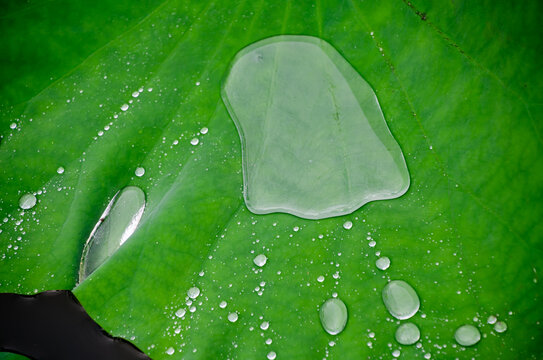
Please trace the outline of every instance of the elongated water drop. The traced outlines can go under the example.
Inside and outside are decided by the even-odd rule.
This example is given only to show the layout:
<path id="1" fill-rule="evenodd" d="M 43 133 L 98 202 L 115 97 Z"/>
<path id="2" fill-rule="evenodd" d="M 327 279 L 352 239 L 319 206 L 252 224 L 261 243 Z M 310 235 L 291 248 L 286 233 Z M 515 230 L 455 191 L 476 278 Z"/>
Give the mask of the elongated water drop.
<path id="1" fill-rule="evenodd" d="M 411 345 L 417 342 L 420 338 L 420 331 L 416 324 L 410 323 L 404 323 L 398 327 L 395 333 L 395 338 L 397 342 L 403 345 Z"/>
<path id="2" fill-rule="evenodd" d="M 390 314 L 396 318 L 402 320 L 411 318 L 418 310 L 420 306 L 420 300 L 415 290 L 408 284 L 404 281 L 400 280 L 393 280 L 385 286 L 382 292 L 382 298 L 385 305 Z"/>
<path id="3" fill-rule="evenodd" d="M 463 346 L 470 346 L 474 345 L 480 341 L 481 337 L 479 330 L 475 326 L 471 325 L 461 325 L 456 331 L 454 336 L 457 343 Z"/>
<path id="4" fill-rule="evenodd" d="M 341 55 L 337 50 L 323 40 L 308 36 L 277 36 L 253 44 L 240 51 L 232 62 L 222 90 L 222 98 L 238 130 L 242 145 L 245 201 L 249 210 L 258 214 L 285 212 L 305 218 L 318 219 L 348 214 L 370 201 L 396 198 L 405 193 L 409 185 L 409 175 L 401 149 L 389 131 L 373 89 Z"/>
<path id="5" fill-rule="evenodd" d="M 348 317 L 348 313 L 347 308 L 343 301 L 337 298 L 330 298 L 321 306 L 320 311 L 320 317 L 321 323 L 325 331 L 332 335 L 336 335 L 342 332 L 346 325 Z"/>
<path id="6" fill-rule="evenodd" d="M 133 234 L 136 229 L 143 214 L 145 206 L 145 194 L 140 188 L 133 186 L 128 186 L 117 193 L 111 201 L 95 226 L 85 245 L 82 256 L 79 274 L 79 280 L 82 281 L 113 255 L 116 250 Z"/>
<path id="7" fill-rule="evenodd" d="M 27 210 L 32 208 L 36 205 L 37 199 L 35 195 L 28 193 L 29 194 L 25 194 L 20 198 L 19 203 L 19 207 L 24 210 Z"/>

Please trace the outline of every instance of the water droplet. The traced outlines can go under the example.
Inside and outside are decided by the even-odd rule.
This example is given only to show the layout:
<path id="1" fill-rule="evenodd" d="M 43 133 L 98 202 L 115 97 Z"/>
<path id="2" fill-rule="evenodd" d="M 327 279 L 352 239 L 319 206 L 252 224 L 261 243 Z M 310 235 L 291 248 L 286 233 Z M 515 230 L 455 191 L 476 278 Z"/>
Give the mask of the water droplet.
<path id="1" fill-rule="evenodd" d="M 197 298 L 200 294 L 200 289 L 197 287 L 191 287 L 187 292 L 188 297 L 192 299 L 193 299 Z"/>
<path id="2" fill-rule="evenodd" d="M 120 109 L 123 111 L 124 111 L 128 110 L 129 106 L 128 104 L 123 104 Z"/>
<path id="3" fill-rule="evenodd" d="M 198 145 L 199 141 L 199 140 L 198 138 L 194 138 L 190 141 L 191 145 Z"/>
<path id="4" fill-rule="evenodd" d="M 167 349 L 166 352 L 168 355 L 173 355 L 175 351 L 173 347 L 171 347 Z"/>
<path id="5" fill-rule="evenodd" d="M 393 357 L 398 358 L 401 354 L 400 350 L 397 349 L 393 351 L 392 354 Z"/>
<path id="6" fill-rule="evenodd" d="M 273 342 L 271 338 L 269 338 L 264 342 L 268 345 L 272 344 L 272 342 Z"/>
<path id="7" fill-rule="evenodd" d="M 59 174 L 63 174 L 65 171 L 64 167 L 61 166 L 57 168 L 57 173 Z"/>
<path id="8" fill-rule="evenodd" d="M 34 207 L 36 205 L 37 199 L 35 195 L 28 193 L 20 197 L 19 202 L 19 207 L 24 210 L 30 209 Z"/>
<path id="9" fill-rule="evenodd" d="M 267 258 L 265 255 L 261 254 L 260 254 L 256 256 L 253 261 L 255 265 L 260 266 L 258 267 L 263 267 L 266 263 L 267 262 Z"/>
<path id="10" fill-rule="evenodd" d="M 346 325 L 348 317 L 347 307 L 340 299 L 336 298 L 330 298 L 321 306 L 320 311 L 320 317 L 321 323 L 325 331 L 332 335 L 336 335 L 342 332 Z"/>
<path id="11" fill-rule="evenodd" d="M 15 123 L 11 123 L 10 125 L 10 129 L 15 129 L 17 126 L 17 124 Z"/>
<path id="12" fill-rule="evenodd" d="M 494 326 L 494 330 L 499 333 L 503 333 L 504 332 L 507 330 L 507 325 L 506 323 L 502 321 L 497 321 Z"/>
<path id="13" fill-rule="evenodd" d="M 260 328 L 263 330 L 267 330 L 269 327 L 269 322 L 267 321 L 265 321 L 261 323 Z"/>
<path id="14" fill-rule="evenodd" d="M 497 317 L 493 315 L 490 315 L 487 320 L 487 323 L 490 324 L 495 324 L 497 320 Z"/>
<path id="15" fill-rule="evenodd" d="M 321 275 L 321 276 L 318 277 L 317 280 L 320 284 L 321 283 L 325 280 L 325 277 Z"/>
<path id="16" fill-rule="evenodd" d="M 408 284 L 404 281 L 400 280 L 393 280 L 384 287 L 382 293 L 382 298 L 385 305 L 390 314 L 400 320 L 410 319 L 418 310 L 420 306 L 420 300 L 415 290 Z"/>
<path id="17" fill-rule="evenodd" d="M 386 257 L 380 257 L 376 262 L 376 267 L 379 269 L 384 271 L 385 270 L 389 268 L 390 264 L 391 263 L 389 258 L 385 256 Z"/>
<path id="18" fill-rule="evenodd" d="M 475 326 L 467 324 L 469 325 L 463 325 L 459 327 L 456 331 L 454 336 L 457 343 L 463 346 L 470 346 L 474 345 L 480 341 L 481 335 L 478 329 Z"/>
<path id="19" fill-rule="evenodd" d="M 142 167 L 137 167 L 135 171 L 135 175 L 138 177 L 142 177 L 145 173 L 145 169 Z"/>
<path id="20" fill-rule="evenodd" d="M 399 326 L 395 333 L 395 338 L 397 342 L 403 345 L 411 345 L 416 343 L 420 338 L 420 330 L 415 324 L 411 323 L 404 323 Z"/>
<path id="21" fill-rule="evenodd" d="M 278 36 L 260 41 L 245 48 L 236 55 L 225 80 L 221 95 L 242 139 L 242 149 L 244 180 L 244 199 L 249 210 L 258 214 L 284 212 L 305 218 L 318 219 L 348 214 L 370 201 L 395 198 L 405 194 L 409 185 L 409 175 L 401 149 L 389 131 L 373 89 L 342 56 L 339 52 L 324 40 L 307 36 Z"/>
<path id="22" fill-rule="evenodd" d="M 82 281 L 114 254 L 114 253 L 135 231 L 143 214 L 145 206 L 145 194 L 140 188 L 133 186 L 128 186 L 117 193 L 109 203 L 104 212 L 95 226 L 84 247 L 80 267 L 79 280 Z"/>
<path id="23" fill-rule="evenodd" d="M 220 302 L 219 307 L 223 309 L 227 306 L 227 302 L 225 301 L 221 301 L 221 304 Z"/>
<path id="24" fill-rule="evenodd" d="M 203 127 L 200 131 L 200 133 L 205 135 L 206 134 L 208 133 L 208 129 L 207 127 Z"/>
<path id="25" fill-rule="evenodd" d="M 237 321 L 238 319 L 238 314 L 235 312 L 233 312 L 228 314 L 228 320 L 233 323 Z"/>
<path id="26" fill-rule="evenodd" d="M 276 359 L 276 353 L 274 351 L 270 351 L 267 355 L 267 359 L 272 360 Z"/>
<path id="27" fill-rule="evenodd" d="M 137 98 L 139 96 L 140 92 L 139 91 L 135 91 L 132 93 L 132 97 Z"/>
<path id="28" fill-rule="evenodd" d="M 349 230 L 352 228 L 353 224 L 351 221 L 346 221 L 343 225 L 344 229 Z"/>
<path id="29" fill-rule="evenodd" d="M 183 308 L 181 308 L 176 311 L 175 315 L 180 318 L 184 316 L 186 314 L 186 310 Z"/>

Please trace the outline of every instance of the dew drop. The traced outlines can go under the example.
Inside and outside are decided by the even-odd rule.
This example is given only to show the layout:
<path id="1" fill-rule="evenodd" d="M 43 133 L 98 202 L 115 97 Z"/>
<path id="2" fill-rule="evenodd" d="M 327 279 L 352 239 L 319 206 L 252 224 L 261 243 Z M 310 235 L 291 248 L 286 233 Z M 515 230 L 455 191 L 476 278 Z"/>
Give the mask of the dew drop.
<path id="1" fill-rule="evenodd" d="M 142 177 L 145 173 L 145 169 L 142 167 L 137 167 L 135 171 L 135 175 L 138 177 Z"/>
<path id="2" fill-rule="evenodd" d="M 260 328 L 263 330 L 267 330 L 269 327 L 269 322 L 267 321 L 265 321 L 261 323 Z"/>
<path id="3" fill-rule="evenodd" d="M 208 133 L 208 129 L 207 127 L 203 127 L 200 131 L 200 133 L 205 135 L 206 134 Z"/>
<path id="4" fill-rule="evenodd" d="M 267 355 L 267 359 L 272 360 L 276 359 L 276 353 L 274 351 L 270 351 Z"/>
<path id="5" fill-rule="evenodd" d="M 502 333 L 506 331 L 507 329 L 507 324 L 505 322 L 501 321 L 497 321 L 494 326 L 494 330 L 499 333 Z"/>
<path id="6" fill-rule="evenodd" d="M 258 254 L 253 260 L 254 264 L 258 266 L 259 267 L 263 267 L 267 262 L 267 258 L 265 255 L 261 254 Z"/>
<path id="7" fill-rule="evenodd" d="M 59 174 L 63 174 L 65 171 L 64 167 L 61 166 L 57 168 L 57 173 Z"/>
<path id="8" fill-rule="evenodd" d="M 320 317 L 321 323 L 325 331 L 332 335 L 336 335 L 342 332 L 345 327 L 347 322 L 348 316 L 347 308 L 343 301 L 337 298 L 329 298 L 325 303 L 321 305 L 320 312 Z"/>
<path id="9" fill-rule="evenodd" d="M 384 271 L 385 270 L 389 268 L 390 264 L 391 263 L 389 258 L 385 256 L 386 257 L 380 257 L 376 262 L 376 267 L 379 269 Z"/>
<path id="10" fill-rule="evenodd" d="M 402 345 L 411 345 L 416 343 L 420 338 L 420 331 L 416 324 L 410 323 L 404 323 L 398 327 L 395 333 L 395 337 L 396 341 Z"/>
<path id="11" fill-rule="evenodd" d="M 115 253 L 115 252 L 135 231 L 143 214 L 145 207 L 145 194 L 140 188 L 133 186 L 128 186 L 117 193 L 109 203 L 91 233 L 84 247 L 80 265 L 79 280 L 82 281 L 87 277 Z"/>
<path id="12" fill-rule="evenodd" d="M 495 324 L 497 321 L 497 317 L 493 315 L 490 315 L 487 320 L 487 323 L 493 325 L 491 324 Z"/>
<path id="13" fill-rule="evenodd" d="M 411 318 L 418 310 L 420 306 L 420 300 L 415 290 L 408 284 L 404 281 L 400 280 L 393 280 L 384 287 L 382 293 L 382 299 L 387 309 L 391 315 L 400 320 L 405 320 Z"/>
<path id="14" fill-rule="evenodd" d="M 231 117 L 235 123 L 241 139 L 244 177 L 244 199 L 249 210 L 258 214 L 284 212 L 310 219 L 319 219 L 348 214 L 370 201 L 396 198 L 404 194 L 409 186 L 409 175 L 401 149 L 389 131 L 374 91 L 336 49 L 322 39 L 308 36 L 277 36 L 257 42 L 241 50 L 234 59 L 224 82 L 221 95 Z"/>
<path id="15" fill-rule="evenodd" d="M 168 355 L 173 355 L 175 351 L 173 347 L 171 347 L 167 349 L 166 352 Z"/>
<path id="16" fill-rule="evenodd" d="M 238 314 L 235 312 L 233 312 L 228 314 L 228 320 L 233 323 L 237 321 L 238 319 Z"/>
<path id="17" fill-rule="evenodd" d="M 474 345 L 480 341 L 481 335 L 478 329 L 475 326 L 467 324 L 469 325 L 463 325 L 459 327 L 456 331 L 454 336 L 457 343 L 463 346 L 470 346 Z"/>
<path id="18" fill-rule="evenodd" d="M 353 224 L 351 221 L 347 221 L 343 224 L 343 228 L 347 230 L 350 230 L 352 228 Z"/>
<path id="19" fill-rule="evenodd" d="M 196 299 L 200 294 L 200 289 L 197 287 L 191 287 L 187 292 L 188 297 L 192 299 Z"/>
<path id="20" fill-rule="evenodd" d="M 225 301 L 221 301 L 221 304 L 220 302 L 219 307 L 223 309 L 226 308 L 227 304 L 227 302 Z"/>
<path id="21" fill-rule="evenodd" d="M 175 315 L 180 318 L 184 316 L 186 314 L 186 310 L 183 308 L 181 308 L 176 311 Z"/>
<path id="22" fill-rule="evenodd" d="M 129 105 L 127 104 L 123 104 L 120 109 L 123 111 L 127 111 L 129 107 Z"/>
<path id="23" fill-rule="evenodd" d="M 17 124 L 15 123 L 11 123 L 10 125 L 10 129 L 15 129 L 17 126 Z"/>
<path id="24" fill-rule="evenodd" d="M 30 209 L 34 207 L 36 205 L 37 199 L 35 195 L 28 193 L 20 197 L 19 202 L 19 207 L 24 210 Z"/>
<path id="25" fill-rule="evenodd" d="M 139 96 L 140 92 L 139 91 L 135 91 L 132 93 L 132 97 L 137 98 Z"/>
<path id="26" fill-rule="evenodd" d="M 397 349 L 393 351 L 392 354 L 393 357 L 398 358 L 401 354 L 400 350 Z"/>
<path id="27" fill-rule="evenodd" d="M 198 145 L 199 141 L 199 140 L 198 138 L 194 138 L 190 141 L 191 145 Z"/>
<path id="28" fill-rule="evenodd" d="M 325 280 L 324 275 L 323 277 L 322 275 L 318 277 L 317 280 L 319 283 L 325 282 L 323 281 Z"/>

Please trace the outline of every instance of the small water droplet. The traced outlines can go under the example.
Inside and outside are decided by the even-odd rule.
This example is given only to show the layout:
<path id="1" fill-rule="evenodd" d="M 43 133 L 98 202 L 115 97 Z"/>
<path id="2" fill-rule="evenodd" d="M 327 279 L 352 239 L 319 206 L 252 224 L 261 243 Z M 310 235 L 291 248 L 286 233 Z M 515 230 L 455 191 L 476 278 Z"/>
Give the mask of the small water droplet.
<path id="1" fill-rule="evenodd" d="M 332 335 L 336 335 L 342 332 L 345 327 L 347 322 L 348 316 L 347 308 L 343 301 L 337 298 L 330 298 L 321 306 L 320 311 L 320 317 L 321 323 L 325 331 Z"/>
<path id="2" fill-rule="evenodd" d="M 19 200 L 19 207 L 24 210 L 30 209 L 32 208 L 36 205 L 37 199 L 35 195 L 28 193 L 29 194 L 24 194 Z"/>
<path id="3" fill-rule="evenodd" d="M 384 287 L 382 293 L 382 298 L 385 305 L 390 314 L 400 320 L 410 319 L 418 310 L 420 306 L 420 300 L 415 290 L 408 284 L 404 281 L 400 280 L 393 280 Z"/>
<path id="4" fill-rule="evenodd" d="M 184 316 L 186 314 L 186 310 L 183 308 L 181 308 L 176 311 L 175 315 L 180 318 Z"/>
<path id="5" fill-rule="evenodd" d="M 318 277 L 317 280 L 320 284 L 321 283 L 325 280 L 325 277 L 321 275 L 321 276 Z"/>
<path id="6" fill-rule="evenodd" d="M 171 347 L 167 349 L 166 352 L 168 355 L 173 355 L 175 351 L 173 347 Z"/>
<path id="7" fill-rule="evenodd" d="M 403 345 L 411 345 L 416 343 L 420 338 L 420 330 L 415 324 L 411 323 L 404 323 L 398 327 L 395 333 L 395 338 L 397 342 Z"/>
<path id="8" fill-rule="evenodd" d="M 198 138 L 194 138 L 190 141 L 191 145 L 198 145 L 199 141 L 199 140 Z"/>
<path id="9" fill-rule="evenodd" d="M 273 342 L 271 338 L 269 338 L 264 342 L 268 345 L 272 344 L 272 342 Z"/>
<path id="10" fill-rule="evenodd" d="M 260 328 L 263 330 L 267 330 L 269 327 L 269 322 L 267 321 L 265 321 L 261 323 Z"/>
<path id="11" fill-rule="evenodd" d="M 493 315 L 490 315 L 487 320 L 487 323 L 493 325 L 491 324 L 495 324 L 497 321 L 497 317 Z"/>
<path id="12" fill-rule="evenodd" d="M 10 126 L 11 129 L 15 129 L 17 126 L 17 124 L 15 123 L 11 123 Z"/>
<path id="13" fill-rule="evenodd" d="M 349 230 L 352 228 L 353 224 L 351 221 L 346 221 L 343 225 L 344 229 Z"/>
<path id="14" fill-rule="evenodd" d="M 497 321 L 494 326 L 494 330 L 499 333 L 503 333 L 504 332 L 507 330 L 507 325 L 506 323 L 502 321 Z"/>
<path id="15" fill-rule="evenodd" d="M 272 360 L 276 359 L 276 353 L 274 351 L 270 351 L 267 355 L 267 359 Z"/>
<path id="16" fill-rule="evenodd" d="M 127 104 L 123 104 L 120 109 L 123 111 L 127 111 L 129 107 L 129 105 Z"/>
<path id="17" fill-rule="evenodd" d="M 227 306 L 227 302 L 225 301 L 221 301 L 221 304 L 220 302 L 219 307 L 223 309 Z"/>
<path id="18" fill-rule="evenodd" d="M 137 98 L 139 96 L 140 92 L 139 91 L 135 91 L 132 93 L 132 97 Z"/>
<path id="19" fill-rule="evenodd" d="M 256 256 L 253 261 L 255 265 L 260 266 L 258 267 L 263 267 L 267 262 L 267 258 L 265 255 L 261 254 L 260 254 Z"/>
<path id="20" fill-rule="evenodd" d="M 65 171 L 64 167 L 61 166 L 57 168 L 57 173 L 59 174 L 63 174 Z"/>
<path id="21" fill-rule="evenodd" d="M 380 257 L 376 262 L 376 267 L 379 269 L 384 271 L 385 270 L 389 268 L 390 264 L 391 263 L 389 258 L 385 256 L 384 257 Z"/>
<path id="22" fill-rule="evenodd" d="M 208 133 L 208 129 L 207 127 L 203 127 L 200 131 L 200 133 L 205 135 L 206 134 Z"/>
<path id="23" fill-rule="evenodd" d="M 142 177 L 145 173 L 145 169 L 142 167 L 137 167 L 135 171 L 135 175 L 138 177 Z"/>
<path id="24" fill-rule="evenodd" d="M 393 351 L 392 354 L 393 357 L 398 358 L 401 354 L 400 350 L 397 349 Z"/>
<path id="25" fill-rule="evenodd" d="M 233 323 L 237 321 L 238 319 L 238 314 L 235 312 L 233 312 L 228 314 L 228 320 Z"/>
<path id="26" fill-rule="evenodd" d="M 463 346 L 470 346 L 474 345 L 480 341 L 481 337 L 479 330 L 475 326 L 467 324 L 468 325 L 463 325 L 459 327 L 456 331 L 454 336 L 457 343 Z"/>
<path id="27" fill-rule="evenodd" d="M 193 299 L 197 298 L 200 294 L 200 289 L 197 287 L 191 287 L 187 292 L 188 297 L 192 299 Z"/>

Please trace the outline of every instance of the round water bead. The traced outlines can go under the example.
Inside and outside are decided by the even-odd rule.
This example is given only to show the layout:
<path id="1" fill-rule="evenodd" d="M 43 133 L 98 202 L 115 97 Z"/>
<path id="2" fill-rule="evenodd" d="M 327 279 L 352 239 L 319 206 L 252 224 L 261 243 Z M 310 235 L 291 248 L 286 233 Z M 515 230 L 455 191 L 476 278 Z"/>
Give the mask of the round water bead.
<path id="1" fill-rule="evenodd" d="M 470 346 L 474 345 L 480 341 L 481 335 L 477 327 L 467 324 L 468 325 L 463 325 L 459 327 L 456 331 L 454 336 L 457 343 L 463 346 Z"/>
<path id="2" fill-rule="evenodd" d="M 321 323 L 325 331 L 332 335 L 336 335 L 342 332 L 346 325 L 348 317 L 348 314 L 346 306 L 343 301 L 337 298 L 330 298 L 321 306 L 320 311 L 320 317 Z"/>
<path id="3" fill-rule="evenodd" d="M 385 256 L 384 257 L 380 257 L 376 262 L 376 267 L 379 269 L 384 271 L 385 270 L 389 268 L 391 262 L 389 258 Z"/>
<path id="4" fill-rule="evenodd" d="M 403 345 L 411 345 L 416 343 L 420 338 L 420 331 L 416 324 L 410 323 L 404 323 L 398 327 L 395 333 L 395 338 L 397 342 Z"/>
<path id="5" fill-rule="evenodd" d="M 420 306 L 420 300 L 415 290 L 408 284 L 404 281 L 400 280 L 393 280 L 385 286 L 382 292 L 382 298 L 385 305 L 390 314 L 400 320 L 410 319 L 418 310 Z"/>
<path id="6" fill-rule="evenodd" d="M 36 204 L 37 200 L 35 195 L 29 193 L 22 196 L 21 197 L 19 201 L 19 205 L 21 209 L 25 210 L 33 208 Z"/>
<path id="7" fill-rule="evenodd" d="M 507 325 L 506 323 L 502 321 L 497 321 L 494 326 L 494 330 L 499 333 L 503 333 L 504 332 L 507 330 Z"/>
<path id="8" fill-rule="evenodd" d="M 256 256 L 253 261 L 258 267 L 262 267 L 266 264 L 267 260 L 267 258 L 265 255 L 261 254 L 260 254 Z"/>

